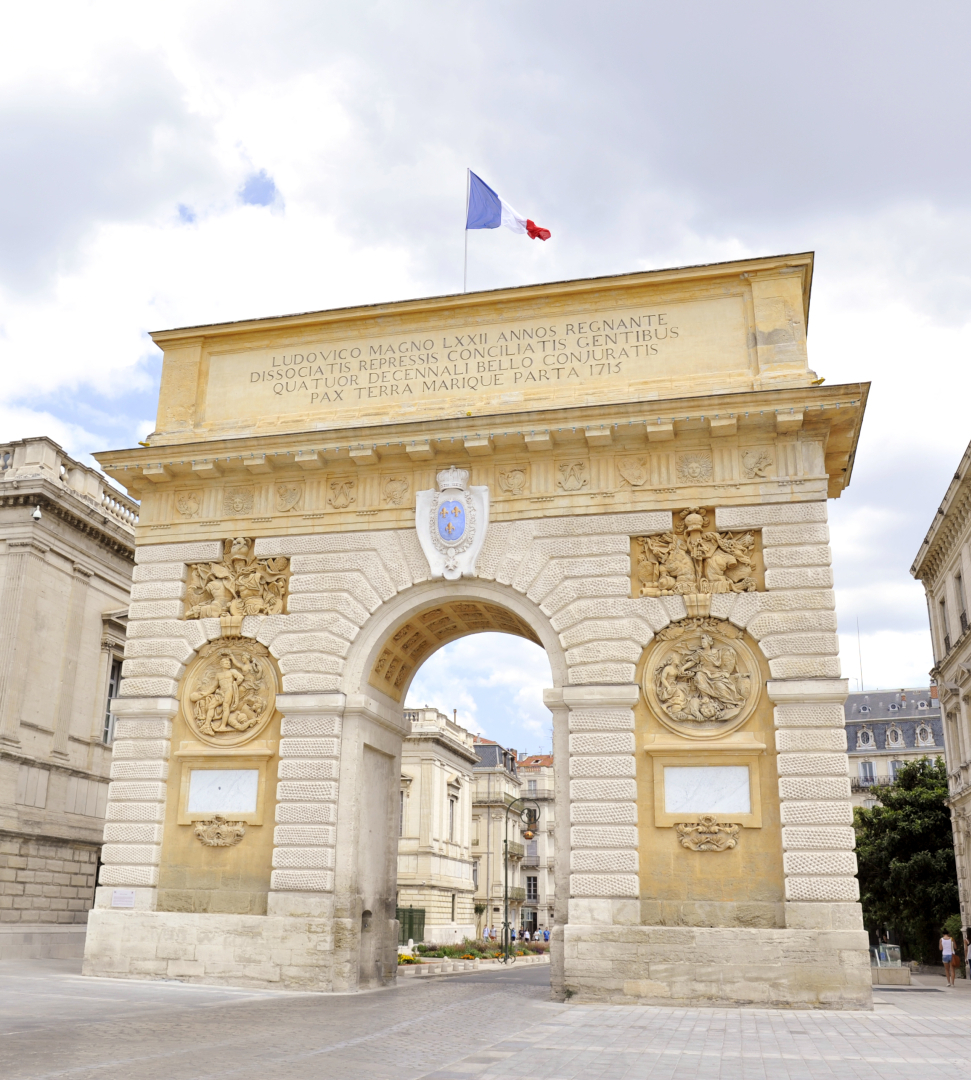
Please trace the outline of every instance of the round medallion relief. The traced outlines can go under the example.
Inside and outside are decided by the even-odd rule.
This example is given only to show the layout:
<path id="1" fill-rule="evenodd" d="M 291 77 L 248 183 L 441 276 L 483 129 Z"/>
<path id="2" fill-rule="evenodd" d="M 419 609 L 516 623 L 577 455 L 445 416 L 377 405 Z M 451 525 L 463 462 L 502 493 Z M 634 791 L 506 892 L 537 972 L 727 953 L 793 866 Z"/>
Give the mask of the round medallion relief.
<path id="1" fill-rule="evenodd" d="M 661 723 L 670 730 L 690 738 L 713 738 L 737 729 L 750 717 L 758 702 L 761 691 L 761 675 L 756 657 L 742 639 L 742 631 L 726 621 L 707 618 L 691 618 L 672 625 L 659 632 L 643 673 L 642 691 L 648 704 Z"/>
<path id="2" fill-rule="evenodd" d="M 216 746 L 235 746 L 255 738 L 268 723 L 274 712 L 277 684 L 275 669 L 267 649 L 258 642 L 245 639 L 221 639 L 204 647 L 185 675 L 181 692 L 181 702 L 184 715 L 194 734 L 203 742 Z"/>

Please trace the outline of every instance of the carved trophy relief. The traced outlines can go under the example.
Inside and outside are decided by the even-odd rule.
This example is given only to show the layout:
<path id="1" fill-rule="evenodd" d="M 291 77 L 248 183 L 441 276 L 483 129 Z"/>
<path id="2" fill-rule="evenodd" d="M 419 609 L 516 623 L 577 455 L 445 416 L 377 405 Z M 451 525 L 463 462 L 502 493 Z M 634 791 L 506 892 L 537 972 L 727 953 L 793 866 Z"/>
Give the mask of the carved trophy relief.
<path id="1" fill-rule="evenodd" d="M 759 589 L 759 562 L 754 534 L 750 532 L 722 532 L 712 529 L 710 515 L 699 507 L 691 507 L 675 515 L 673 531 L 650 536 L 635 537 L 632 555 L 635 594 L 641 596 L 712 594 L 755 591 Z"/>
<path id="2" fill-rule="evenodd" d="M 527 486 L 528 475 L 526 466 L 511 466 L 507 468 L 499 468 L 497 475 L 498 487 L 506 494 L 513 496 L 518 496 L 523 494 Z"/>
<path id="3" fill-rule="evenodd" d="M 616 468 L 621 477 L 622 483 L 630 487 L 642 487 L 649 478 L 649 473 L 646 460 L 631 458 L 617 458 L 616 463 Z"/>
<path id="4" fill-rule="evenodd" d="M 682 847 L 694 851 L 723 851 L 737 847 L 740 825 L 728 823 L 719 823 L 713 815 L 700 815 L 698 823 L 677 823 L 675 827 Z"/>
<path id="5" fill-rule="evenodd" d="M 352 478 L 340 478 L 330 481 L 330 487 L 331 492 L 326 501 L 335 509 L 342 509 L 346 508 L 356 501 L 355 489 L 356 480 Z"/>
<path id="6" fill-rule="evenodd" d="M 747 479 L 767 478 L 767 471 L 774 463 L 773 457 L 766 449 L 743 450 L 741 454 L 741 462 L 743 471 Z"/>
<path id="7" fill-rule="evenodd" d="M 716 737 L 735 729 L 747 720 L 756 706 L 762 688 L 757 660 L 742 640 L 742 631 L 727 621 L 708 618 L 693 618 L 672 624 L 657 634 L 658 641 L 644 670 L 642 686 L 645 697 L 655 716 L 669 729 L 690 737 Z"/>
<path id="8" fill-rule="evenodd" d="M 711 481 L 713 476 L 713 468 L 711 454 L 704 451 L 677 454 L 676 465 L 677 478 L 680 482 L 690 484 Z"/>
<path id="9" fill-rule="evenodd" d="M 213 847 L 225 847 L 234 846 L 241 841 L 246 831 L 245 822 L 229 820 L 217 815 L 211 819 L 194 822 L 194 832 L 196 837 L 204 846 Z"/>
<path id="10" fill-rule="evenodd" d="M 561 464 L 558 467 L 561 475 L 557 485 L 565 492 L 579 491 L 588 485 L 589 479 L 585 475 L 587 466 L 585 461 L 574 461 Z"/>
<path id="11" fill-rule="evenodd" d="M 180 492 L 176 497 L 176 507 L 178 512 L 185 517 L 192 517 L 198 514 L 201 507 L 201 493 L 197 491 Z"/>
<path id="12" fill-rule="evenodd" d="M 202 741 L 214 746 L 234 746 L 249 741 L 262 731 L 273 715 L 276 700 L 277 680 L 273 664 L 265 647 L 254 641 L 239 638 L 222 640 L 205 647 L 184 677 L 181 695 L 183 713 L 193 734 Z"/>
<path id="13" fill-rule="evenodd" d="M 226 489 L 224 493 L 223 507 L 225 516 L 238 516 L 251 515 L 253 511 L 255 495 L 255 489 L 250 486 Z"/>
<path id="14" fill-rule="evenodd" d="M 296 508 L 301 498 L 303 490 L 300 485 L 281 483 L 276 485 L 275 490 L 277 512 L 282 513 L 286 513 Z"/>
<path id="15" fill-rule="evenodd" d="M 383 495 L 385 502 L 395 507 L 399 507 L 406 500 L 410 487 L 410 482 L 408 478 L 401 476 L 397 477 L 391 477 L 386 480 L 383 490 Z"/>
<path id="16" fill-rule="evenodd" d="M 254 541 L 246 537 L 228 538 L 224 543 L 224 558 L 219 562 L 190 564 L 184 619 L 193 619 L 217 617 L 227 615 L 235 616 L 280 614 L 285 611 L 289 574 L 289 560 L 285 557 L 257 559 L 253 553 Z"/>

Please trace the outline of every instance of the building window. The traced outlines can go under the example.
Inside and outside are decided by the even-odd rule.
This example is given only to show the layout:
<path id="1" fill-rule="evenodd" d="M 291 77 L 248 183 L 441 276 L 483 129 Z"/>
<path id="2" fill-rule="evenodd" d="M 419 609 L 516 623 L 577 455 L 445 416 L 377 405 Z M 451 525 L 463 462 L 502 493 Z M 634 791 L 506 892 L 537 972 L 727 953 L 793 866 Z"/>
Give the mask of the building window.
<path id="1" fill-rule="evenodd" d="M 404 821 L 405 795 L 404 790 L 399 790 L 399 837 L 403 837 L 404 833 L 403 827 Z"/>
<path id="2" fill-rule="evenodd" d="M 537 781 L 534 779 L 528 779 L 527 782 L 527 794 L 535 794 L 537 791 Z"/>
<path id="3" fill-rule="evenodd" d="M 897 703 L 890 703 L 889 708 L 892 711 L 898 711 L 900 707 Z"/>
<path id="4" fill-rule="evenodd" d="M 943 597 L 939 602 L 939 606 L 941 626 L 941 631 L 943 636 L 944 648 L 945 654 L 949 653 L 951 647 L 946 600 Z"/>
<path id="5" fill-rule="evenodd" d="M 955 575 L 955 590 L 958 602 L 961 631 L 963 634 L 968 628 L 968 618 L 966 608 L 966 601 L 962 575 L 959 573 Z"/>
<path id="6" fill-rule="evenodd" d="M 918 702 L 918 709 L 928 709 L 928 704 L 926 701 L 922 700 Z"/>
<path id="7" fill-rule="evenodd" d="M 859 711 L 862 713 L 868 713 L 871 711 L 869 706 L 864 704 L 860 706 Z"/>
<path id="8" fill-rule="evenodd" d="M 449 797 L 448 818 L 448 837 L 449 841 L 454 841 L 455 816 L 455 812 L 457 800 L 455 797 Z"/>
<path id="9" fill-rule="evenodd" d="M 107 700 L 105 710 L 103 733 L 103 743 L 110 746 L 114 740 L 115 718 L 111 711 L 111 701 L 119 695 L 122 672 L 122 660 L 112 655 L 110 663 L 110 668 Z"/>
<path id="10" fill-rule="evenodd" d="M 478 890 L 479 880 L 479 861 L 474 861 L 472 865 L 472 874 L 473 886 L 475 890 Z"/>
<path id="11" fill-rule="evenodd" d="M 526 900 L 536 902 L 538 899 L 538 877 L 533 875 L 526 875 Z"/>
<path id="12" fill-rule="evenodd" d="M 906 763 L 906 762 L 899 760 L 894 760 L 890 762 L 891 770 L 891 778 L 895 781 L 900 771 Z"/>
<path id="13" fill-rule="evenodd" d="M 874 764 L 871 762 L 859 762 L 859 779 L 861 784 L 872 784 L 874 781 Z"/>
<path id="14" fill-rule="evenodd" d="M 456 920 L 456 904 L 457 896 L 453 893 L 451 896 L 451 921 L 454 923 Z"/>

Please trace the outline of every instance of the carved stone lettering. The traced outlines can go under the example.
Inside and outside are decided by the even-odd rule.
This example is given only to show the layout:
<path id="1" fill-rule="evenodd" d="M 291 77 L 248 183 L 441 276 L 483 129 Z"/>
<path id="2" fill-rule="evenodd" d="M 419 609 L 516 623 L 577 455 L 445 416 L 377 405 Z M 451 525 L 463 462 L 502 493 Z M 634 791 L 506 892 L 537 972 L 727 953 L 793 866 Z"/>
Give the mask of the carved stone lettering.
<path id="1" fill-rule="evenodd" d="M 354 493 L 356 480 L 350 478 L 333 479 L 330 484 L 331 494 L 326 501 L 335 509 L 344 509 L 357 500 Z"/>
<path id="2" fill-rule="evenodd" d="M 575 461 L 558 465 L 561 476 L 558 482 L 560 489 L 569 492 L 580 490 L 588 485 L 589 481 L 585 475 L 586 463 L 582 461 Z"/>

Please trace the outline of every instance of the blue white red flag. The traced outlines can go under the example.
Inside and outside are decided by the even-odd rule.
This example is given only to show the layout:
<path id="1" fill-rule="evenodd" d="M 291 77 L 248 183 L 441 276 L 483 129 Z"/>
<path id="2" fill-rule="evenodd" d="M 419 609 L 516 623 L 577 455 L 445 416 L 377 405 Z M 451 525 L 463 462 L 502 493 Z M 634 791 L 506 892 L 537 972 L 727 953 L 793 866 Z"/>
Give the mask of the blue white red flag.
<path id="1" fill-rule="evenodd" d="M 470 171 L 469 178 L 469 191 L 466 230 L 498 228 L 501 224 L 515 232 L 528 235 L 532 239 L 538 238 L 545 241 L 550 238 L 551 232 L 547 229 L 537 226 L 533 221 L 522 216 L 479 177 L 475 173 Z"/>

